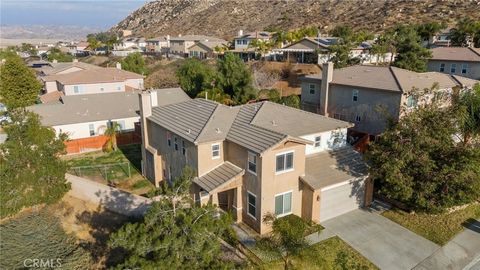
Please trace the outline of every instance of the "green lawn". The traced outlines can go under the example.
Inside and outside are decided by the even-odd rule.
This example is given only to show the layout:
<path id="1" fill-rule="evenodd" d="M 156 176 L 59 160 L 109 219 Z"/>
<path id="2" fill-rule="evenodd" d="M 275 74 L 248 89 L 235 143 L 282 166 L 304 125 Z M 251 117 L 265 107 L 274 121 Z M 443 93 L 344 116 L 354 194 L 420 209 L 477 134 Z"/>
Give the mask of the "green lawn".
<path id="1" fill-rule="evenodd" d="M 450 213 L 435 215 L 420 213 L 414 213 L 410 214 L 400 210 L 391 210 L 383 212 L 382 215 L 420 235 L 438 244 L 443 245 L 449 241 L 453 237 L 464 229 L 463 223 L 464 224 L 472 219 L 480 217 L 480 204 L 473 204 L 463 209 Z"/>
<path id="2" fill-rule="evenodd" d="M 305 249 L 300 255 L 293 258 L 292 263 L 294 269 L 338 269 L 379 269 L 338 237 L 332 237 Z M 273 262 L 267 263 L 262 266 L 263 269 L 283 269 L 283 261 L 275 261 Z"/>
<path id="3" fill-rule="evenodd" d="M 120 146 L 118 150 L 108 153 L 100 151 L 65 157 L 70 168 L 69 172 L 76 175 L 106 184 L 112 183 L 119 187 L 137 194 L 145 194 L 154 189 L 154 186 L 141 175 L 141 151 L 140 144 L 131 144 L 133 145 Z"/>

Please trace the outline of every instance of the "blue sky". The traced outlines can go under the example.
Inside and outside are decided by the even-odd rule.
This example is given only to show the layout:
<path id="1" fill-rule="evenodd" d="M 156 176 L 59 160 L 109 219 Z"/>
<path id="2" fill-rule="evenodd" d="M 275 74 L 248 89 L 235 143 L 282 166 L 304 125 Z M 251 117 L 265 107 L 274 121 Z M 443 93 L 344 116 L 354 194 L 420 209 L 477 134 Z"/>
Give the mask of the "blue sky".
<path id="1" fill-rule="evenodd" d="M 131 12 L 145 4 L 148 0 L 46 0 L 0 0 L 0 24 L 5 25 L 60 25 L 58 24 L 83 26 L 107 29 L 115 24 L 125 17 Z"/>

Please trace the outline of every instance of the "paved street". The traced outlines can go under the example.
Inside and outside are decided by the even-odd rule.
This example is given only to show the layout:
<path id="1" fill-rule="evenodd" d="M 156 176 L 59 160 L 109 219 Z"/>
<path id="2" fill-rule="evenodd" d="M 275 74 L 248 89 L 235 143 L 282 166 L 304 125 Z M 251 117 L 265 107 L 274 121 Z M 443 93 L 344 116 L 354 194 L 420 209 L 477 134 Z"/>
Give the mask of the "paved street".
<path id="1" fill-rule="evenodd" d="M 336 234 L 381 269 L 396 270 L 400 270 L 411 269 L 424 260 L 441 247 L 440 246 L 412 232 L 388 219 L 383 217 L 376 213 L 365 210 L 359 209 L 340 216 L 322 223 L 323 226 Z"/>

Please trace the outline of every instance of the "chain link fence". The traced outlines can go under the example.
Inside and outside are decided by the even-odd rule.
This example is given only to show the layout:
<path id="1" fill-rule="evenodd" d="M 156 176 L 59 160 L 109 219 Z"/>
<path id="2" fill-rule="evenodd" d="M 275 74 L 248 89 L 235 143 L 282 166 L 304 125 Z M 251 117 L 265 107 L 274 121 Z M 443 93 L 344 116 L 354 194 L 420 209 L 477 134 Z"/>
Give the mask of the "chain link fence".
<path id="1" fill-rule="evenodd" d="M 132 174 L 132 170 L 130 162 L 122 162 L 118 163 L 112 163 L 99 165 L 79 166 L 74 167 L 70 167 L 69 173 L 80 177 L 84 177 L 89 179 L 96 180 L 105 181 L 109 183 L 123 180 L 131 178 Z"/>

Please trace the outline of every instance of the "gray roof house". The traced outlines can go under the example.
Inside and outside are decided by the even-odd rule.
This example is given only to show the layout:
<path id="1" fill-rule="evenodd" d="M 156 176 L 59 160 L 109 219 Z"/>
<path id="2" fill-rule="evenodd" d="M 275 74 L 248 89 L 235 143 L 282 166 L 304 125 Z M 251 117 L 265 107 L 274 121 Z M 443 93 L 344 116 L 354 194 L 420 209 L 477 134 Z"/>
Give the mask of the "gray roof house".
<path id="1" fill-rule="evenodd" d="M 477 80 L 480 80 L 480 48 L 464 47 L 439 47 L 431 49 L 432 57 L 428 60 L 427 67 L 428 71 L 434 71 L 449 74 L 462 76 Z"/>
<path id="2" fill-rule="evenodd" d="M 352 127 L 351 123 L 296 109 L 267 101 L 231 107 L 203 99 L 194 99 L 164 106 L 152 105 L 150 92 L 146 91 L 139 96 L 141 114 L 143 174 L 158 186 L 163 181 L 171 182 L 181 175 L 184 167 L 188 166 L 196 170 L 191 190 L 193 198 L 200 204 L 210 202 L 226 211 L 232 211 L 237 222 L 243 222 L 261 234 L 269 232 L 270 227 L 261 220 L 266 213 L 273 213 L 279 216 L 294 214 L 318 222 L 329 219 L 362 206 L 367 198 L 365 191 L 367 174 L 366 166 L 359 153 L 352 149 L 346 142 L 347 128 Z"/>
<path id="3" fill-rule="evenodd" d="M 415 92 L 430 88 L 434 85 L 438 85 L 438 91 L 449 93 L 453 87 L 470 88 L 479 81 L 456 75 L 451 75 L 435 72 L 418 73 L 394 67 L 369 66 L 361 65 L 348 67 L 334 70 L 332 63 L 325 63 L 322 70 L 322 74 L 310 75 L 301 78 L 302 84 L 301 104 L 304 110 L 310 111 L 355 123 L 352 129 L 360 132 L 377 135 L 385 130 L 387 117 L 399 120 L 402 112 L 402 107 L 413 108 L 417 103 Z"/>

